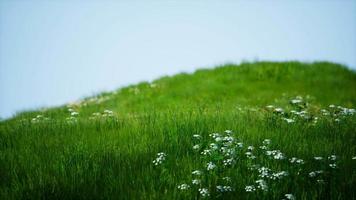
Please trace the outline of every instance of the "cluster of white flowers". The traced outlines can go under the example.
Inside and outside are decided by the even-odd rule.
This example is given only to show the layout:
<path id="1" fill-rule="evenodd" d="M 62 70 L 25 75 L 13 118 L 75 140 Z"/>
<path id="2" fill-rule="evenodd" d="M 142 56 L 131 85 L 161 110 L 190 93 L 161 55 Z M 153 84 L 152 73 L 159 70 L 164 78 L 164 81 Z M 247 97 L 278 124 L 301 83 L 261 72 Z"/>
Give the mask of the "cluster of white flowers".
<path id="1" fill-rule="evenodd" d="M 258 185 L 257 184 L 257 188 L 263 190 L 263 191 L 267 191 L 268 190 L 268 186 L 265 180 L 261 179 L 260 179 L 256 181 L 255 181 Z"/>
<path id="2" fill-rule="evenodd" d="M 187 190 L 191 187 L 189 185 L 184 183 L 184 184 L 179 185 L 177 188 L 180 190 Z"/>
<path id="3" fill-rule="evenodd" d="M 166 158 L 166 154 L 162 152 L 161 152 L 157 154 L 157 158 L 156 159 L 152 161 L 155 166 L 162 164 L 163 162 Z"/>
<path id="4" fill-rule="evenodd" d="M 323 170 L 316 170 L 318 171 L 313 171 L 309 173 L 309 177 L 313 178 L 323 173 Z"/>
<path id="5" fill-rule="evenodd" d="M 193 185 L 199 185 L 201 181 L 198 179 L 193 179 L 192 182 Z"/>
<path id="6" fill-rule="evenodd" d="M 292 194 L 285 194 L 285 196 L 286 200 L 295 200 L 295 196 Z"/>
<path id="7" fill-rule="evenodd" d="M 32 121 L 30 122 L 34 123 L 43 122 L 51 120 L 47 117 L 42 116 L 44 115 L 38 115 L 30 120 Z"/>
<path id="8" fill-rule="evenodd" d="M 254 185 L 249 185 L 245 187 L 245 191 L 248 192 L 252 192 L 256 191 L 256 189 Z"/>
<path id="9" fill-rule="evenodd" d="M 206 197 L 210 196 L 209 190 L 206 188 L 199 188 L 198 190 L 200 194 L 203 198 Z"/>
<path id="10" fill-rule="evenodd" d="M 216 168 L 216 166 L 213 162 L 209 162 L 208 164 L 207 162 L 207 169 L 208 171 L 212 170 Z"/>
<path id="11" fill-rule="evenodd" d="M 216 186 L 216 188 L 218 192 L 223 192 L 221 193 L 225 192 L 229 192 L 233 191 L 232 187 L 231 186 L 223 185 L 220 185 Z"/>
<path id="12" fill-rule="evenodd" d="M 285 158 L 283 154 L 280 150 L 267 150 L 266 153 L 266 155 L 272 157 L 277 160 L 281 160 Z"/>
<path id="13" fill-rule="evenodd" d="M 199 176 L 203 174 L 202 173 L 200 170 L 196 170 L 192 172 L 192 176 L 193 175 Z"/>
<path id="14" fill-rule="evenodd" d="M 299 159 L 295 157 L 293 157 L 289 159 L 290 163 L 303 164 L 304 164 L 304 160 L 303 159 Z"/>

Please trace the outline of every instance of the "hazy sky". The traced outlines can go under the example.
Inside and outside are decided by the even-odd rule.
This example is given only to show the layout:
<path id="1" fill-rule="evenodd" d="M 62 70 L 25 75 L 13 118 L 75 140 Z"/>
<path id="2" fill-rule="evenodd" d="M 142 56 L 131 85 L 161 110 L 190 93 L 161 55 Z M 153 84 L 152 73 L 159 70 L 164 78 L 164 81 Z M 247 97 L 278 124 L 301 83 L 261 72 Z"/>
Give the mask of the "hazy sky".
<path id="1" fill-rule="evenodd" d="M 59 105 L 104 90 L 109 90 L 144 80 L 152 80 L 163 75 L 184 71 L 191 72 L 200 67 L 209 67 L 227 62 L 240 62 L 244 60 L 299 60 L 304 61 L 325 60 L 337 62 L 356 68 L 356 1 L 339 0 L 335 1 L 326 0 L 318 1 L 216 1 L 149 1 L 118 1 L 100 0 L 96 1 L 56 0 L 47 1 L 15 0 L 0 0 L 0 117 L 9 117 L 17 111 L 45 106 Z"/>

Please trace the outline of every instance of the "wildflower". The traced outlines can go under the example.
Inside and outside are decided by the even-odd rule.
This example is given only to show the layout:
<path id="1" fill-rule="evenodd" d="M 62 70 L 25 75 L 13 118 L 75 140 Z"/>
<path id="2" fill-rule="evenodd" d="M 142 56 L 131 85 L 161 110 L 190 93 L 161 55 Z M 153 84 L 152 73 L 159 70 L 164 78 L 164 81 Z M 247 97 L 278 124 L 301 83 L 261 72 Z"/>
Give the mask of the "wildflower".
<path id="1" fill-rule="evenodd" d="M 297 104 L 302 102 L 302 100 L 300 99 L 295 99 L 291 100 L 292 105 L 293 104 Z"/>
<path id="2" fill-rule="evenodd" d="M 256 189 L 254 185 L 249 185 L 245 187 L 245 191 L 248 192 L 254 192 Z"/>
<path id="3" fill-rule="evenodd" d="M 231 180 L 231 178 L 229 177 L 223 177 L 222 179 L 225 181 L 230 182 Z"/>
<path id="4" fill-rule="evenodd" d="M 338 166 L 334 163 L 333 164 L 329 164 L 330 167 L 334 169 Z"/>
<path id="5" fill-rule="evenodd" d="M 272 105 L 267 105 L 266 108 L 271 109 L 275 107 Z"/>
<path id="6" fill-rule="evenodd" d="M 241 142 L 240 142 L 236 144 L 238 146 L 236 147 L 242 148 L 243 147 L 243 143 Z"/>
<path id="7" fill-rule="evenodd" d="M 213 134 L 209 134 L 209 136 L 215 139 L 216 137 L 220 137 L 220 134 L 218 133 L 211 133 Z"/>
<path id="8" fill-rule="evenodd" d="M 265 145 L 269 145 L 271 142 L 271 140 L 269 139 L 264 139 L 263 144 Z"/>
<path id="9" fill-rule="evenodd" d="M 275 108 L 274 111 L 278 113 L 282 113 L 280 114 L 284 113 L 283 109 L 281 108 Z"/>
<path id="10" fill-rule="evenodd" d="M 319 179 L 318 178 L 317 183 L 322 184 L 326 183 L 325 182 L 323 179 Z"/>
<path id="11" fill-rule="evenodd" d="M 291 200 L 295 200 L 295 196 L 292 194 L 285 194 L 286 199 Z"/>
<path id="12" fill-rule="evenodd" d="M 256 157 L 251 153 L 253 152 L 247 152 L 245 153 L 247 157 L 247 158 L 251 159 L 255 159 Z"/>
<path id="13" fill-rule="evenodd" d="M 267 183 L 262 179 L 260 179 L 255 182 L 259 185 L 256 187 L 264 191 L 267 191 L 268 189 Z"/>
<path id="14" fill-rule="evenodd" d="M 340 119 L 337 118 L 333 121 L 337 122 L 340 122 Z"/>
<path id="15" fill-rule="evenodd" d="M 234 162 L 234 159 L 232 158 L 224 160 L 223 161 L 224 166 L 228 166 L 233 164 L 232 163 Z"/>
<path id="16" fill-rule="evenodd" d="M 329 105 L 329 108 L 335 108 L 335 105 Z"/>
<path id="17" fill-rule="evenodd" d="M 216 185 L 217 191 L 222 192 L 231 192 L 232 191 L 232 187 L 230 186 L 224 186 L 218 185 L 217 187 Z"/>
<path id="18" fill-rule="evenodd" d="M 323 160 L 323 157 L 314 157 L 315 160 Z"/>
<path id="19" fill-rule="evenodd" d="M 212 170 L 217 167 L 216 166 L 214 163 L 210 162 L 207 164 L 207 170 L 210 171 L 208 170 Z"/>
<path id="20" fill-rule="evenodd" d="M 196 170 L 191 173 L 194 175 L 195 175 L 199 176 L 203 173 L 199 170 Z"/>
<path id="21" fill-rule="evenodd" d="M 80 114 L 77 112 L 71 112 L 71 116 L 76 116 Z"/>
<path id="22" fill-rule="evenodd" d="M 225 133 L 228 134 L 232 134 L 232 130 L 225 130 Z"/>
<path id="23" fill-rule="evenodd" d="M 284 178 L 282 177 L 288 176 L 288 172 L 284 171 L 280 171 L 282 172 L 273 173 L 271 177 L 270 178 L 274 180 Z"/>
<path id="24" fill-rule="evenodd" d="M 272 156 L 274 159 L 279 160 L 283 159 L 285 158 L 282 152 L 279 151 L 281 150 L 274 150 L 270 151 L 266 151 L 266 155 L 268 156 Z"/>
<path id="25" fill-rule="evenodd" d="M 202 151 L 201 154 L 204 155 L 210 155 L 211 154 L 211 150 L 210 149 L 206 149 Z"/>
<path id="26" fill-rule="evenodd" d="M 212 143 L 211 142 L 210 147 L 212 150 L 217 150 L 218 149 L 218 145 L 214 143 Z"/>
<path id="27" fill-rule="evenodd" d="M 193 148 L 195 150 L 199 150 L 200 149 L 200 145 L 198 144 L 196 145 L 194 145 Z"/>
<path id="28" fill-rule="evenodd" d="M 161 152 L 157 154 L 157 157 L 154 161 L 153 159 L 153 164 L 157 166 L 158 165 L 162 164 L 162 163 L 165 159 L 166 158 L 166 154 L 162 152 Z"/>
<path id="29" fill-rule="evenodd" d="M 295 122 L 293 119 L 285 118 L 281 118 L 284 120 L 288 123 L 292 123 Z"/>
<path id="30" fill-rule="evenodd" d="M 309 173 L 309 177 L 313 177 L 312 178 L 317 176 L 318 175 L 323 173 L 323 171 L 321 170 L 317 170 L 319 171 L 314 171 Z"/>
<path id="31" fill-rule="evenodd" d="M 201 139 L 201 135 L 195 134 L 194 133 L 193 138 L 197 139 Z"/>
<path id="32" fill-rule="evenodd" d="M 206 197 L 210 196 L 209 192 L 207 188 L 199 188 L 198 190 L 200 194 L 202 197 Z"/>
<path id="33" fill-rule="evenodd" d="M 269 177 L 269 175 L 270 169 L 269 169 L 265 167 L 262 167 L 258 169 L 259 175 L 260 177 L 264 178 L 265 177 Z"/>
<path id="34" fill-rule="evenodd" d="M 268 149 L 267 148 L 267 146 L 263 145 L 258 147 L 261 149 L 264 150 Z"/>
<path id="35" fill-rule="evenodd" d="M 198 179 L 193 179 L 192 182 L 193 185 L 199 185 L 200 184 L 200 180 Z"/>
<path id="36" fill-rule="evenodd" d="M 291 163 L 304 164 L 304 160 L 296 158 L 297 157 L 293 157 L 289 160 Z"/>
<path id="37" fill-rule="evenodd" d="M 309 177 L 315 177 L 317 174 L 314 172 L 310 172 L 309 175 Z"/>
<path id="38" fill-rule="evenodd" d="M 351 158 L 353 159 L 351 160 L 356 160 L 356 156 L 355 156 Z"/>
<path id="39" fill-rule="evenodd" d="M 248 148 L 247 149 L 251 151 L 255 148 L 252 146 L 248 146 Z"/>
<path id="40" fill-rule="evenodd" d="M 327 158 L 330 160 L 335 161 L 337 157 L 335 156 L 337 155 L 332 155 Z"/>
<path id="41" fill-rule="evenodd" d="M 184 184 L 179 185 L 177 188 L 181 190 L 186 190 L 190 188 L 190 186 L 189 185 L 184 183 Z"/>

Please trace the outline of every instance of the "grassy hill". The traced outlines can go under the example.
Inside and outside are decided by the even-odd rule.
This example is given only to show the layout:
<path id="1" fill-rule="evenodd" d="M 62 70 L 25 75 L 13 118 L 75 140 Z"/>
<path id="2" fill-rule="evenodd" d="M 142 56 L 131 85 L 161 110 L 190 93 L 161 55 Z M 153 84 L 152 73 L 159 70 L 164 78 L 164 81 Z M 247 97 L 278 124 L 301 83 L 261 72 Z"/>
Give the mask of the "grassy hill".
<path id="1" fill-rule="evenodd" d="M 163 77 L 150 83 L 144 82 L 77 101 L 64 106 L 20 113 L 13 118 L 0 122 L 0 199 L 211 199 L 284 199 L 356 199 L 356 114 L 354 108 L 356 104 L 356 73 L 338 64 L 322 62 L 308 64 L 296 62 L 257 62 L 238 65 L 228 64 L 212 69 L 201 69 L 192 74 L 183 73 L 170 77 Z"/>

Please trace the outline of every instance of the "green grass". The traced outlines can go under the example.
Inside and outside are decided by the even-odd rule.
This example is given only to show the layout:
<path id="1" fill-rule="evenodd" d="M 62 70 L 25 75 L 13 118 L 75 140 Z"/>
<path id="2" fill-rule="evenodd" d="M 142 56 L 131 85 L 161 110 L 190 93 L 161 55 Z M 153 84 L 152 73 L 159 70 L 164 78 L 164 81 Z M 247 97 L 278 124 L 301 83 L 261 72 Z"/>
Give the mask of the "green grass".
<path id="1" fill-rule="evenodd" d="M 356 160 L 351 159 L 356 155 L 356 115 L 341 115 L 338 108 L 329 108 L 330 104 L 338 105 L 349 108 L 354 108 L 356 104 L 356 73 L 338 64 L 322 62 L 308 64 L 296 62 L 257 62 L 238 65 L 228 64 L 212 69 L 201 69 L 192 74 L 183 73 L 170 77 L 163 77 L 151 83 L 145 82 L 123 88 L 110 93 L 106 92 L 60 107 L 23 112 L 10 119 L 0 122 L 0 199 L 201 199 L 197 188 L 208 188 L 212 199 L 282 199 L 286 193 L 291 193 L 298 199 L 356 199 Z M 223 167 L 223 157 L 218 153 L 205 157 L 191 147 L 196 144 L 200 144 L 202 149 L 207 148 L 214 140 L 208 135 L 215 132 L 223 133 L 226 129 L 233 130 L 233 137 L 244 144 L 243 148 L 234 147 L 236 161 L 232 166 Z M 252 193 L 245 192 L 245 186 L 255 184 L 255 180 L 260 179 L 258 171 L 248 169 L 256 164 L 260 167 L 264 166 L 274 171 L 288 171 L 289 175 L 280 180 L 265 179 L 268 185 L 268 191 L 257 190 Z M 279 149 L 288 158 L 281 160 L 270 159 L 259 147 L 266 137 L 272 141 L 268 149 Z M 193 177 L 192 172 L 197 169 L 202 170 L 201 186 L 193 186 L 191 182 Z M 234 188 L 232 192 L 220 193 L 215 191 L 215 186 L 220 184 L 227 184 Z M 155 166 L 152 162 L 160 151 L 168 155 L 161 165 Z M 299 107 L 289 102 L 297 96 L 301 96 L 308 105 Z M 256 159 L 248 159 L 245 154 L 248 145 L 253 145 Z M 298 111 L 307 109 L 309 118 L 303 118 L 290 113 L 293 109 Z M 266 108 L 267 104 L 285 109 L 283 115 Z M 205 164 L 212 160 L 218 167 L 208 172 Z M 191 184 L 190 190 L 180 191 L 177 186 L 184 183 Z M 288 160 L 293 157 L 303 159 L 305 163 L 298 165 Z M 323 174 L 315 178 L 310 177 L 309 172 L 323 170 Z M 202 135 L 202 140 L 198 142 L 193 139 L 194 134 Z M 231 182 L 224 183 L 222 179 L 225 175 L 231 177 Z M 337 155 L 336 162 L 326 159 L 331 155 Z M 80 114 L 72 118 L 68 108 Z M 327 109 L 332 115 L 323 115 L 320 109 Z M 283 117 L 294 119 L 295 123 L 287 123 Z M 325 157 L 322 161 L 313 160 L 315 156 Z M 328 166 L 334 162 L 338 165 L 335 169 Z M 111 110 L 113 114 L 107 112 L 107 116 L 103 116 L 105 110 Z M 322 179 L 325 183 L 318 183 L 317 179 Z M 315 124 L 315 117 L 319 118 Z"/>

